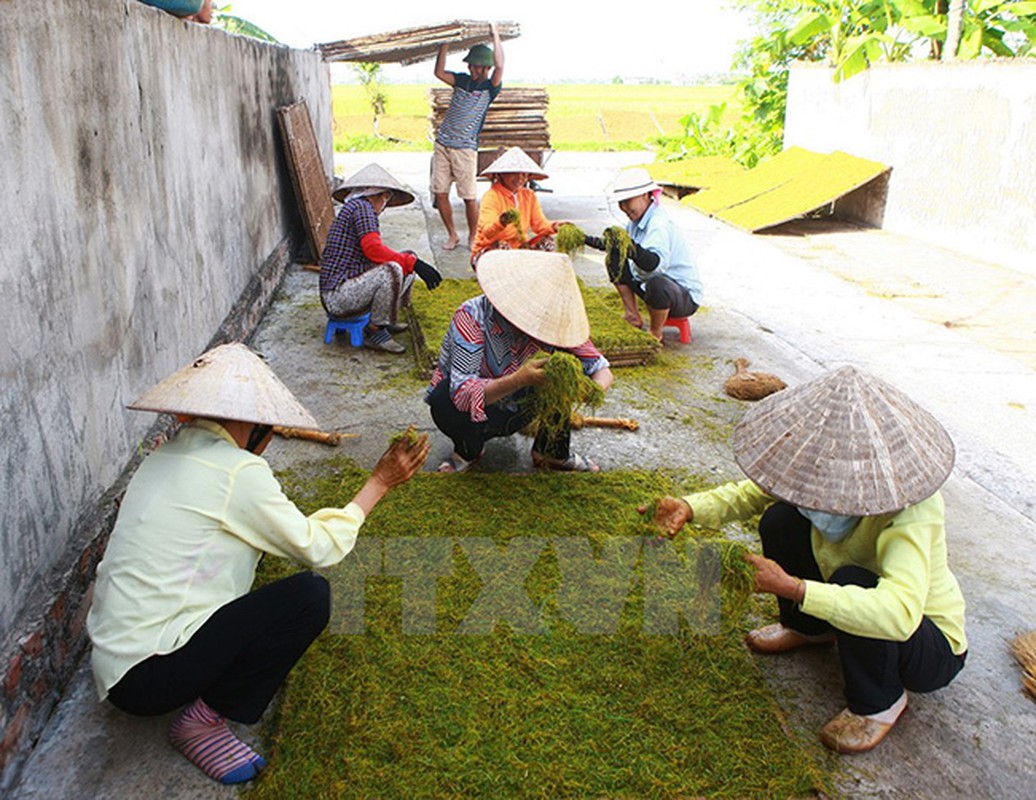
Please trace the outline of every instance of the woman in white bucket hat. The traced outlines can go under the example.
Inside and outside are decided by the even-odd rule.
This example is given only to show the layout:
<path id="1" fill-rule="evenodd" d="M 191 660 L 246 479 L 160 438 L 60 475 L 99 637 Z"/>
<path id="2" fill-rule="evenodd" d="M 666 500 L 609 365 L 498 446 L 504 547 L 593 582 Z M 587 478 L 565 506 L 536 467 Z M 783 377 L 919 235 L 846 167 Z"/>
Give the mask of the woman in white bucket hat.
<path id="1" fill-rule="evenodd" d="M 631 168 L 619 173 L 612 186 L 610 196 L 629 220 L 626 230 L 634 245 L 634 252 L 627 257 L 616 252 L 608 254 L 608 272 L 623 302 L 625 321 L 636 327 L 645 327 L 636 301 L 638 297 L 644 301 L 649 313 L 647 328 L 659 341 L 663 340 L 663 329 L 667 318 L 689 317 L 697 311 L 702 301 L 703 290 L 693 254 L 682 233 L 659 203 L 660 189 L 644 168 Z M 606 249 L 601 237 L 588 236 L 585 243 L 600 250 Z"/>
<path id="2" fill-rule="evenodd" d="M 848 706 L 820 730 L 823 744 L 840 753 L 862 753 L 880 744 L 907 707 L 907 691 L 925 693 L 947 686 L 964 666 L 967 652 L 964 599 L 948 563 L 943 501 L 938 490 L 953 469 L 954 447 L 950 437 L 934 417 L 895 388 L 852 367 L 843 367 L 802 385 L 783 390 L 759 402 L 736 427 L 731 441 L 737 462 L 749 479 L 682 498 L 661 498 L 655 521 L 672 536 L 687 522 L 711 528 L 763 514 L 758 525 L 764 556 L 750 555 L 757 590 L 777 596 L 780 622 L 751 631 L 747 645 L 758 653 L 771 654 L 837 641 Z"/>
<path id="3" fill-rule="evenodd" d="M 386 451 L 359 492 L 341 508 L 327 508 L 305 516 L 283 493 L 268 463 L 260 457 L 270 440 L 273 425 L 317 429 L 316 421 L 257 355 L 240 343 L 219 345 L 165 379 L 135 401 L 129 408 L 174 414 L 187 424 L 169 441 L 144 459 L 128 486 L 96 580 L 87 626 L 93 645 L 92 664 L 99 695 L 127 713 L 146 716 L 163 714 L 186 705 L 170 727 L 171 743 L 209 776 L 223 783 L 239 783 L 255 777 L 265 760 L 232 733 L 226 720 L 255 724 L 289 671 L 329 620 L 330 590 L 325 578 L 306 571 L 252 591 L 256 566 L 264 553 L 291 558 L 314 567 L 333 565 L 351 552 L 365 517 L 392 488 L 410 479 L 428 457 L 427 435 L 410 445 L 400 441 Z"/>

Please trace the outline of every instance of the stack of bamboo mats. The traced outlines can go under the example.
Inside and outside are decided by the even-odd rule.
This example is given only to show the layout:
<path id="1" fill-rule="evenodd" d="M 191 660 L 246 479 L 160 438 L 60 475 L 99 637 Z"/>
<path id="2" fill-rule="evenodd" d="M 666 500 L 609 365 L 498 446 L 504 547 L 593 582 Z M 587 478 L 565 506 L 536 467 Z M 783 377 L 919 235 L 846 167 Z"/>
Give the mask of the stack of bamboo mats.
<path id="1" fill-rule="evenodd" d="M 327 61 L 344 61 L 411 64 L 436 57 L 441 45 L 446 45 L 448 52 L 464 51 L 476 44 L 491 42 L 490 22 L 469 20 L 457 20 L 430 26 L 415 27 L 314 45 Z M 520 35 L 519 24 L 512 22 L 498 22 L 497 27 L 501 40 L 515 39 Z"/>
<path id="2" fill-rule="evenodd" d="M 550 148 L 549 128 L 546 113 L 550 98 L 545 88 L 531 87 L 504 87 L 498 96 L 489 107 L 484 125 L 479 134 L 479 148 L 486 150 L 518 146 L 527 152 L 546 150 Z M 431 89 L 432 122 L 433 130 L 437 130 L 449 105 L 452 91 L 449 87 Z"/>

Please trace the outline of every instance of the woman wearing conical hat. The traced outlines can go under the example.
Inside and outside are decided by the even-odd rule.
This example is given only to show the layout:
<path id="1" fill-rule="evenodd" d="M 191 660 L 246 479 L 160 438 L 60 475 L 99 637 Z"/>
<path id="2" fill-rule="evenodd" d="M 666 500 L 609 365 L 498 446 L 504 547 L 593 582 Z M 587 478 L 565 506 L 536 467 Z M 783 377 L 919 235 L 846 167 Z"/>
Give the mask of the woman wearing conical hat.
<path id="1" fill-rule="evenodd" d="M 514 434 L 530 423 L 529 411 L 519 401 L 544 380 L 544 359 L 535 357 L 538 353 L 564 349 L 580 359 L 584 373 L 606 391 L 613 381 L 609 363 L 589 339 L 590 330 L 582 298 L 569 258 L 561 254 L 526 251 L 487 251 L 479 265 L 478 279 L 484 294 L 464 302 L 454 315 L 444 339 L 426 397 L 435 425 L 452 440 L 454 451 L 439 467 L 439 472 L 463 472 L 482 456 L 487 440 Z M 566 426 L 560 435 L 539 434 L 533 442 L 532 461 L 539 467 L 568 471 L 598 471 L 597 464 L 570 449 L 570 429 Z"/>
<path id="2" fill-rule="evenodd" d="M 475 266 L 483 253 L 491 249 L 529 249 L 551 251 L 555 249 L 555 235 L 562 222 L 553 222 L 546 217 L 534 191 L 527 186 L 528 180 L 545 180 L 548 176 L 520 147 L 510 147 L 481 172 L 481 176 L 491 180 L 492 184 L 480 200 L 478 224 L 472 248 L 472 265 Z"/>
<path id="3" fill-rule="evenodd" d="M 414 195 L 379 165 L 371 164 L 346 179 L 334 193 L 334 198 L 343 204 L 329 230 L 321 259 L 319 283 L 321 301 L 330 317 L 345 317 L 370 312 L 371 318 L 364 335 L 364 346 L 396 354 L 405 352 L 405 347 L 391 337 L 406 328 L 406 324 L 398 322 L 400 308 L 408 303 L 415 272 L 431 290 L 439 285 L 442 277 L 433 266 L 421 260 L 411 251 L 396 252 L 381 240 L 379 217 L 386 207 L 406 205 L 414 200 Z"/>
<path id="4" fill-rule="evenodd" d="M 756 653 L 771 654 L 837 641 L 848 706 L 824 726 L 819 734 L 825 746 L 842 753 L 866 752 L 882 741 L 905 710 L 909 692 L 929 692 L 947 685 L 964 665 L 967 651 L 964 598 L 948 565 L 943 500 L 938 490 L 952 471 L 955 450 L 947 433 L 930 414 L 893 387 L 854 368 L 844 367 L 800 386 L 773 394 L 755 406 L 735 429 L 732 442 L 736 459 L 749 480 L 681 498 L 660 499 L 655 522 L 673 536 L 688 522 L 710 528 L 762 514 L 759 526 L 763 556 L 750 555 L 757 591 L 776 595 L 780 622 L 751 631 L 746 642 Z"/>
<path id="5" fill-rule="evenodd" d="M 241 343 L 215 347 L 141 396 L 130 408 L 172 413 L 188 424 L 142 462 L 128 486 L 96 580 L 87 626 L 93 646 L 92 664 L 99 695 L 127 713 L 150 717 L 185 706 L 170 726 L 170 742 L 209 776 L 223 783 L 239 783 L 255 777 L 265 760 L 232 733 L 226 722 L 255 723 L 294 664 L 329 621 L 329 582 L 313 572 L 303 572 L 252 591 L 256 566 L 264 553 L 290 558 L 315 567 L 334 565 L 351 551 L 365 517 L 392 488 L 410 479 L 428 457 L 427 436 L 394 444 L 386 451 L 359 492 L 342 506 L 304 515 L 283 493 L 268 463 L 260 456 L 272 437 L 272 426 L 317 428 L 315 420 L 257 355 Z"/>

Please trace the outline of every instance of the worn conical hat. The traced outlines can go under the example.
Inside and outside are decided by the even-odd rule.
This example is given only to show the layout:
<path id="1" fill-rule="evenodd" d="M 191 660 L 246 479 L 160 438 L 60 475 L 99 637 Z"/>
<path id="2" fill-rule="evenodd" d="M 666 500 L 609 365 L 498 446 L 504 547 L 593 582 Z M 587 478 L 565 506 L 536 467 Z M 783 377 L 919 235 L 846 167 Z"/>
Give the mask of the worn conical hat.
<path id="1" fill-rule="evenodd" d="M 557 347 L 570 348 L 582 344 L 589 338 L 590 328 L 583 300 L 570 259 L 561 253 L 520 250 L 491 250 L 484 253 L 479 260 L 477 270 L 478 281 L 487 299 L 506 319 L 520 330 L 538 340 Z"/>
<path id="2" fill-rule="evenodd" d="M 352 191 L 359 188 L 377 188 L 391 191 L 392 195 L 388 202 L 387 206 L 399 206 L 408 204 L 414 201 L 415 197 L 411 191 L 379 165 L 371 163 L 345 179 L 332 195 L 336 201 L 343 202 L 344 198 Z"/>
<path id="3" fill-rule="evenodd" d="M 535 161 L 521 148 L 515 146 L 507 149 L 481 172 L 479 176 L 488 177 L 503 173 L 528 173 L 530 180 L 543 180 L 549 177 Z"/>
<path id="4" fill-rule="evenodd" d="M 186 366 L 162 380 L 128 406 L 132 409 L 300 428 L 319 429 L 318 423 L 259 356 L 242 343 L 228 343 L 211 349 Z"/>
<path id="5" fill-rule="evenodd" d="M 797 387 L 786 389 L 759 402 L 734 429 L 732 443 L 736 460 L 746 475 L 771 495 L 803 508 L 853 516 L 873 515 L 899 510 L 930 496 L 945 482 L 953 466 L 955 450 L 948 433 L 932 415 L 894 387 L 851 366 L 843 367 Z"/>

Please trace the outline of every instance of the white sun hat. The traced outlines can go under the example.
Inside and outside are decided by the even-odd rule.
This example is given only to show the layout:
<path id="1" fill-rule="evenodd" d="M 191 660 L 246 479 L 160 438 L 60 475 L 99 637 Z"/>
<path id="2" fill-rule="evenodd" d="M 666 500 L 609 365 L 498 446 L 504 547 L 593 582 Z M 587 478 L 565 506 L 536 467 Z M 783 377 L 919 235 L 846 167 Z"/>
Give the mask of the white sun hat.
<path id="1" fill-rule="evenodd" d="M 259 424 L 310 429 L 319 429 L 319 424 L 261 358 L 243 343 L 229 343 L 215 347 L 164 379 L 127 406 L 131 409 L 218 419 L 235 420 Z"/>
<path id="2" fill-rule="evenodd" d="M 657 190 L 660 188 L 643 167 L 634 167 L 623 170 L 612 183 L 610 193 L 610 198 L 617 202 Z"/>
<path id="3" fill-rule="evenodd" d="M 515 327 L 536 339 L 553 346 L 567 348 L 575 347 L 589 340 L 590 328 L 581 292 L 569 257 L 559 253 L 527 250 L 491 250 L 484 253 L 478 263 L 477 278 L 488 301 Z"/>

